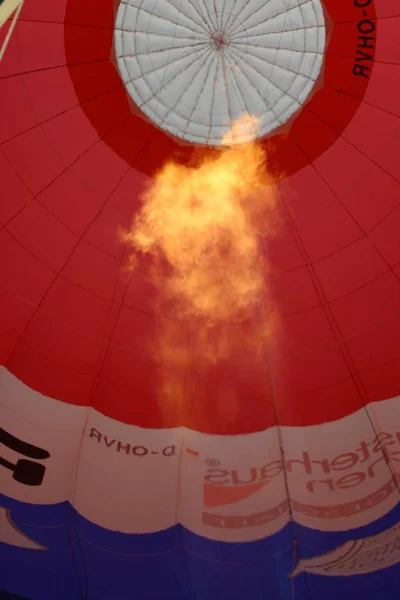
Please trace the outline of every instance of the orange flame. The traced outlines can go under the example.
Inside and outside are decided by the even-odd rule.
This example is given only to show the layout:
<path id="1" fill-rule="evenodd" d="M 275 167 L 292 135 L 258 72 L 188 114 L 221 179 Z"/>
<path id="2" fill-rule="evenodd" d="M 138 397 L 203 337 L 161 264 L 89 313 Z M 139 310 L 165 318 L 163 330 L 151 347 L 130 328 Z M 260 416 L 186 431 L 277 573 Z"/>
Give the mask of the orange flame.
<path id="1" fill-rule="evenodd" d="M 162 378 L 163 396 L 184 398 L 185 393 L 180 368 L 190 368 L 189 337 L 197 359 L 211 365 L 226 358 L 239 347 L 245 346 L 260 352 L 263 341 L 261 334 L 255 335 L 253 327 L 246 333 L 243 328 L 225 326 L 243 324 L 257 313 L 265 285 L 266 264 L 259 247 L 260 236 L 272 235 L 271 217 L 275 202 L 274 188 L 265 168 L 266 157 L 260 143 L 250 141 L 236 145 L 234 140 L 253 139 L 257 126 L 257 119 L 245 117 L 236 123 L 222 141 L 224 148 L 215 156 L 207 158 L 197 167 L 187 167 L 171 162 L 162 169 L 151 186 L 142 197 L 142 208 L 125 238 L 132 246 L 136 260 L 142 254 L 150 254 L 153 260 L 152 277 L 158 288 L 159 311 L 165 311 L 165 305 L 172 307 L 174 319 L 164 326 L 157 340 L 157 353 L 161 361 L 178 366 L 179 376 L 167 370 Z"/>

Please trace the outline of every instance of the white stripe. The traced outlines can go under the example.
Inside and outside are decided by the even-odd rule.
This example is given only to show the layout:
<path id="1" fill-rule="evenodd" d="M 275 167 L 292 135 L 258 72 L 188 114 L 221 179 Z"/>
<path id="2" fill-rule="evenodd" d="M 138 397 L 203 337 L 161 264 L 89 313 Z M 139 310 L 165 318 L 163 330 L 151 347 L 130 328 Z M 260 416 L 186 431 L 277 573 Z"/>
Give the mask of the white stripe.
<path id="1" fill-rule="evenodd" d="M 276 427 L 261 432 L 234 436 L 212 435 L 178 428 L 166 429 L 146 429 L 121 423 L 92 410 L 87 421 L 87 408 L 63 403 L 44 396 L 30 389 L 3 368 L 0 372 L 0 426 L 13 436 L 50 452 L 50 458 L 35 461 L 46 466 L 43 483 L 35 487 L 22 484 L 14 478 L 12 469 L 0 465 L 0 491 L 8 497 L 29 503 L 48 504 L 69 500 L 84 517 L 106 528 L 131 533 L 146 533 L 171 527 L 178 521 L 194 532 L 209 538 L 230 541 L 244 541 L 260 538 L 279 530 L 288 520 L 288 511 L 282 508 L 286 495 Z M 394 472 L 400 472 L 400 406 L 399 397 L 370 405 L 368 409 L 375 428 L 382 435 L 378 440 L 364 409 L 337 421 L 306 427 L 282 427 L 288 481 L 295 519 L 303 525 L 323 530 L 351 529 L 368 524 L 387 513 L 398 501 L 398 493 L 380 446 L 385 446 Z M 266 484 L 243 498 L 237 498 L 237 490 L 252 481 Z M 1 446 L 1 456 L 12 464 L 23 458 L 14 450 Z"/>

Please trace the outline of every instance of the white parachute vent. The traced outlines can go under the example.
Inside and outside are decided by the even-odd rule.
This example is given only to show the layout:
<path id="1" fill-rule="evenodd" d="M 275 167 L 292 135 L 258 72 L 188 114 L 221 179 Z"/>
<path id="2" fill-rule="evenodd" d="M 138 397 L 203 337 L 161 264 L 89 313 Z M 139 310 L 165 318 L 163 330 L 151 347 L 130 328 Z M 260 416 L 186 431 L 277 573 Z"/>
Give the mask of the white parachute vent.
<path id="1" fill-rule="evenodd" d="M 321 69 L 325 44 L 324 16 L 319 0 L 126 0 L 120 4 L 117 15 L 115 37 L 116 52 L 120 73 L 130 95 L 143 112 L 159 127 L 183 139 L 200 144 L 218 145 L 233 123 L 244 115 L 252 115 L 259 119 L 257 137 L 264 136 L 283 124 L 303 105 L 313 87 Z M 246 141 L 247 135 L 236 142 Z"/>

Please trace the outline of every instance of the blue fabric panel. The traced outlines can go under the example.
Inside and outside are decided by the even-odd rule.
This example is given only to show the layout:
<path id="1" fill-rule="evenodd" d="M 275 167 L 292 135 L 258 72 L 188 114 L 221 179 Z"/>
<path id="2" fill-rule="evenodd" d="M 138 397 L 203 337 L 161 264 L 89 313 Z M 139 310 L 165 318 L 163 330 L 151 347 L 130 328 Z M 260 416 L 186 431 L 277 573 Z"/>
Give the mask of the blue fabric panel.
<path id="1" fill-rule="evenodd" d="M 222 600 L 259 600 L 267 598 L 271 600 L 373 600 L 380 598 L 387 600 L 399 600 L 400 569 L 398 565 L 365 575 L 341 577 L 331 577 L 302 573 L 292 579 L 290 574 L 299 558 L 315 557 L 333 550 L 348 540 L 358 539 L 382 532 L 398 522 L 400 515 L 399 507 L 377 521 L 365 527 L 345 532 L 320 532 L 296 525 L 288 525 L 278 533 L 263 540 L 246 543 L 224 543 L 202 538 L 178 526 L 152 534 L 130 535 L 106 530 L 91 523 L 76 513 L 68 503 L 48 506 L 27 505 L 0 496 L 1 505 L 11 510 L 12 522 L 26 535 L 49 550 L 30 550 L 0 543 L 0 588 L 33 600 L 105 600 L 111 598 L 115 600 Z M 298 544 L 294 553 L 293 534 L 297 538 Z"/>

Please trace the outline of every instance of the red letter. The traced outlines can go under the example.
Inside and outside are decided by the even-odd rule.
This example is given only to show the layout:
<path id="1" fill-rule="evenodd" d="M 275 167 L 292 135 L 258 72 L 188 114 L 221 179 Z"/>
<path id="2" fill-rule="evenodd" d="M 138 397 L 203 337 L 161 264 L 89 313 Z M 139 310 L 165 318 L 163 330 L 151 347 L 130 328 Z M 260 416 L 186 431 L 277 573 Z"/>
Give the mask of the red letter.
<path id="1" fill-rule="evenodd" d="M 369 36 L 358 36 L 358 40 L 363 40 L 363 44 L 358 43 L 357 46 L 359 48 L 363 48 L 374 49 L 375 45 L 375 37 Z M 370 44 L 368 43 L 371 42 Z"/>
<path id="2" fill-rule="evenodd" d="M 102 434 L 95 429 L 96 428 L 91 428 L 91 430 L 89 436 L 89 437 L 94 438 L 96 438 L 98 442 L 100 442 L 102 437 Z"/>
<path id="3" fill-rule="evenodd" d="M 245 483 L 252 483 L 256 481 L 257 481 L 257 469 L 254 467 L 250 469 L 250 480 L 240 480 L 238 473 L 236 470 L 231 471 L 232 481 L 235 485 Z"/>
<path id="4" fill-rule="evenodd" d="M 386 446 L 390 446 L 395 444 L 395 441 L 393 439 L 393 435 L 388 433 L 382 432 L 380 432 L 377 436 L 376 440 L 374 440 L 373 452 L 378 452 L 383 451 L 383 450 Z"/>
<path id="5" fill-rule="evenodd" d="M 360 460 L 361 463 L 365 462 L 370 458 L 370 454 L 368 448 L 368 446 L 371 444 L 368 442 L 362 441 L 360 445 L 360 448 L 356 448 L 356 452 L 361 452 L 363 457 L 361 461 Z"/>
<path id="6" fill-rule="evenodd" d="M 310 458 L 308 452 L 303 452 L 303 460 L 293 459 L 287 461 L 286 466 L 288 472 L 292 472 L 292 465 L 295 463 L 299 464 L 303 466 L 305 471 L 308 475 L 312 473 L 312 468 Z"/>
<path id="7" fill-rule="evenodd" d="M 330 491 L 334 491 L 334 484 L 332 479 L 325 479 L 327 480 L 323 480 L 315 481 L 317 480 L 309 481 L 307 483 L 307 490 L 310 492 L 315 492 L 314 488 L 314 484 L 320 483 L 329 485 L 328 486 Z"/>
<path id="8" fill-rule="evenodd" d="M 148 450 L 146 447 L 142 446 L 134 446 L 136 447 L 132 447 L 132 453 L 136 456 L 144 456 L 148 454 Z"/>
<path id="9" fill-rule="evenodd" d="M 114 439 L 110 441 L 109 442 L 107 436 L 104 436 L 104 440 L 107 447 L 111 447 L 115 442 L 115 439 Z"/>
<path id="10" fill-rule="evenodd" d="M 283 471 L 283 465 L 281 461 L 275 461 L 264 465 L 261 469 L 261 479 L 267 479 L 271 477 L 275 476 L 279 474 Z"/>
<path id="11" fill-rule="evenodd" d="M 362 33 L 371 33 L 376 30 L 375 29 L 375 24 L 373 21 L 369 20 L 361 20 L 357 25 L 358 30 Z"/>
<path id="12" fill-rule="evenodd" d="M 373 478 L 375 475 L 374 469 L 373 468 L 376 464 L 382 460 L 384 460 L 386 464 L 386 462 L 384 456 L 384 454 L 382 454 L 380 458 L 379 458 L 369 466 L 367 470 L 369 477 Z M 388 469 L 389 472 L 389 467 L 387 467 Z"/>
<path id="13" fill-rule="evenodd" d="M 225 484 L 229 483 L 229 479 L 230 478 L 221 480 L 221 478 L 225 478 L 229 475 L 229 471 L 224 470 L 220 469 L 208 469 L 204 479 L 205 479 L 205 481 L 209 483 L 220 484 Z"/>
<path id="14" fill-rule="evenodd" d="M 365 78 L 368 78 L 369 76 L 370 67 L 356 64 L 356 65 L 353 66 L 353 74 L 356 76 L 361 76 Z"/>
<path id="15" fill-rule="evenodd" d="M 352 452 L 351 453 L 347 453 L 339 455 L 332 460 L 331 465 L 332 469 L 337 470 L 345 470 L 353 467 L 358 461 L 358 455 Z"/>
<path id="16" fill-rule="evenodd" d="M 126 454 L 129 454 L 130 452 L 131 447 L 130 444 L 121 444 L 123 443 L 119 441 L 117 445 L 117 451 L 120 452 L 122 448 L 123 449 L 125 450 Z"/>
<path id="17" fill-rule="evenodd" d="M 361 483 L 366 479 L 366 474 L 363 472 L 357 472 L 355 473 L 347 474 L 342 477 L 336 481 L 336 486 L 340 489 L 345 489 L 355 487 Z"/>

